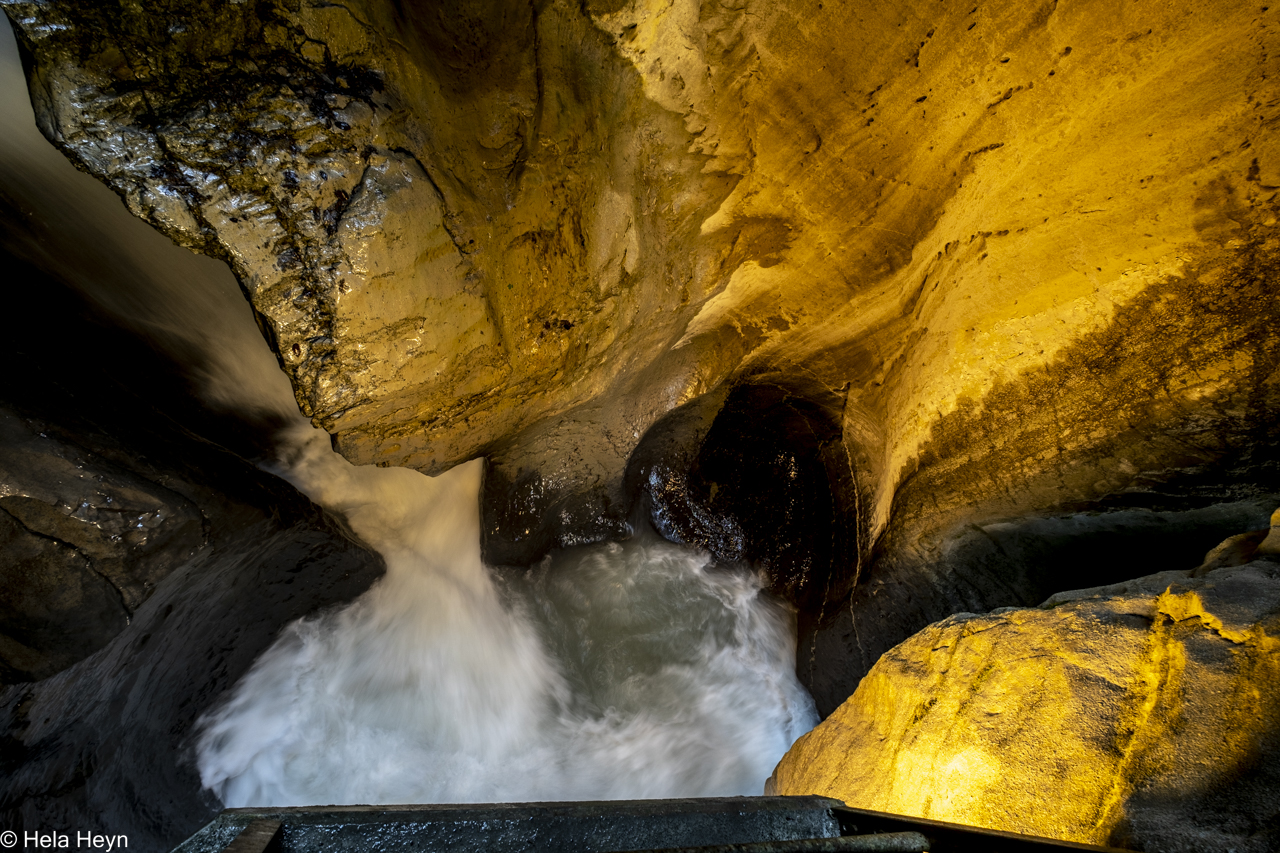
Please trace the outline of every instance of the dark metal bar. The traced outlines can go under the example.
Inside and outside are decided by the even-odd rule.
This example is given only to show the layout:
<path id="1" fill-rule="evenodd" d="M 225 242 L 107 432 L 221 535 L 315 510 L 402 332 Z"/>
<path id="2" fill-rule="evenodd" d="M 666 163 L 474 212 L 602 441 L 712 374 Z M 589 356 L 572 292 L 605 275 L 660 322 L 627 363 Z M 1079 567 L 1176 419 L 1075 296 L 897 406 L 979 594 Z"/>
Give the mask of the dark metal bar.
<path id="1" fill-rule="evenodd" d="M 224 853 L 278 853 L 281 847 L 280 840 L 282 825 L 281 821 L 269 820 L 255 820 L 248 824 L 240 834 L 225 848 Z"/>
<path id="2" fill-rule="evenodd" d="M 677 848 L 649 851 L 639 851 L 636 853 L 926 853 L 930 848 L 925 836 L 916 832 L 895 832 L 842 837 L 758 842 L 698 847 Z"/>
<path id="3" fill-rule="evenodd" d="M 1118 848 L 1071 842 L 980 828 L 976 827 L 847 807 L 835 807 L 833 813 L 840 823 L 842 834 L 915 831 L 925 835 L 931 843 L 931 849 L 939 853 L 1039 853 L 1051 853 L 1055 851 L 1090 851 L 1094 853 L 1129 853 Z"/>
<path id="4" fill-rule="evenodd" d="M 662 800 L 561 803 L 389 806 L 344 806 L 228 810 L 179 847 L 177 853 L 355 853 L 376 849 L 413 853 L 431 853 L 442 849 L 484 851 L 488 853 L 561 853 L 565 851 L 645 851 L 649 853 L 880 853 L 907 851 L 949 853 L 1124 853 L 1113 848 L 1037 837 L 847 807 L 836 800 L 819 797 L 746 797 L 697 800 Z"/>

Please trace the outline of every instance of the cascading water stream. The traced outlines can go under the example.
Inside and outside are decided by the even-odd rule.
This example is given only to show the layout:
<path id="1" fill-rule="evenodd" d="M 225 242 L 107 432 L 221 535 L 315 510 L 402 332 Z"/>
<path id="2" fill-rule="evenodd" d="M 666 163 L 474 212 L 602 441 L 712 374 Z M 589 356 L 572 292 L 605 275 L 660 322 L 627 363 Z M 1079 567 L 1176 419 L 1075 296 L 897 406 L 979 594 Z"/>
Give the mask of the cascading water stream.
<path id="1" fill-rule="evenodd" d="M 794 627 L 787 609 L 763 596 L 759 576 L 715 566 L 706 555 L 643 533 L 626 543 L 586 546 L 558 553 L 522 577 L 492 573 L 480 562 L 479 459 L 432 478 L 407 469 L 354 467 L 331 450 L 328 436 L 302 421 L 286 382 L 225 266 L 178 248 L 130 215 L 106 188 L 77 172 L 41 138 L 34 125 L 11 36 L 4 32 L 0 188 L 25 209 L 31 238 L 8 246 L 74 286 L 116 321 L 152 341 L 198 380 L 207 405 L 297 423 L 280 436 L 276 471 L 321 505 L 343 516 L 362 540 L 385 557 L 387 575 L 345 608 L 291 624 L 224 700 L 199 723 L 197 758 L 202 780 L 228 805 L 550 800 L 755 794 L 793 740 L 818 722 L 812 702 L 794 675 Z"/>
<path id="2" fill-rule="evenodd" d="M 239 684 L 226 704 L 204 718 L 198 750 L 202 779 L 228 806 L 626 798 L 755 794 L 793 740 L 816 723 L 816 712 L 794 674 L 794 629 L 784 608 L 762 596 L 757 575 L 714 568 L 707 556 L 654 538 L 574 549 L 547 560 L 528 576 L 497 583 L 480 561 L 478 500 L 481 466 L 474 461 L 433 479 L 405 469 L 354 467 L 329 450 L 328 435 L 303 427 L 285 437 L 288 459 L 281 473 L 318 502 L 344 515 L 358 535 L 387 558 L 387 575 L 361 598 L 337 612 L 292 624 Z"/>

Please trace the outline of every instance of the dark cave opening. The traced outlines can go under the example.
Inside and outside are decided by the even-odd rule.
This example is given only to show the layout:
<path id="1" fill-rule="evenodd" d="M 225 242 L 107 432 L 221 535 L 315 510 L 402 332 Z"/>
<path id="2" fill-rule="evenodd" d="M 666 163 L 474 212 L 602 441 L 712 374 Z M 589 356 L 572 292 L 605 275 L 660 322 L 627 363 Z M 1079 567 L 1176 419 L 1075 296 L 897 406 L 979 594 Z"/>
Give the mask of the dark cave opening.
<path id="1" fill-rule="evenodd" d="M 830 407 L 783 385 L 746 383 L 731 389 L 686 470 L 656 462 L 642 474 L 649 519 L 664 538 L 706 549 L 723 563 L 746 562 L 767 572 L 771 592 L 803 609 L 818 607 L 835 575 L 856 562 L 857 538 L 853 472 L 842 443 L 840 426 Z"/>

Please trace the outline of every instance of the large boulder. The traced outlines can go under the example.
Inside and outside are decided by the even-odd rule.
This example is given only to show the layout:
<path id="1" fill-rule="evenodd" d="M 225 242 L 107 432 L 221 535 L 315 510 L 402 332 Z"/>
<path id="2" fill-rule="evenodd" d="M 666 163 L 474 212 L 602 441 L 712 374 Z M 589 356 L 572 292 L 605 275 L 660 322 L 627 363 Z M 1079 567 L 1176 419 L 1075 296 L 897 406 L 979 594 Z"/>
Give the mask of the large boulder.
<path id="1" fill-rule="evenodd" d="M 1259 561 L 1194 577 L 1191 571 L 1170 571 L 1111 586 L 1056 594 L 1038 608 L 957 614 L 914 635 L 881 658 L 847 701 L 823 723 L 795 743 L 768 783 L 779 794 L 818 794 L 839 798 L 853 806 L 1089 843 L 1106 843 L 1162 851 L 1269 851 L 1280 843 L 1280 564 Z"/>

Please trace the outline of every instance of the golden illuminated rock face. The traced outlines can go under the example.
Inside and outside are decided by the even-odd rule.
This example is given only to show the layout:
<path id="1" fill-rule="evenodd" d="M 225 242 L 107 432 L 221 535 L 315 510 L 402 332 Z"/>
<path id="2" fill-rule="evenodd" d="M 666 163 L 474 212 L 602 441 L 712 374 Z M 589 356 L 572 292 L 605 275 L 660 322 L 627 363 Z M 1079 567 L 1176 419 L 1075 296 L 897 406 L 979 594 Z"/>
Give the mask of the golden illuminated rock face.
<path id="1" fill-rule="evenodd" d="M 616 470 L 645 425 L 704 385 L 689 373 L 699 360 L 667 355 L 674 366 L 641 376 L 676 343 L 699 303 L 728 279 L 723 262 L 751 255 L 735 243 L 741 229 L 704 240 L 697 231 L 734 183 L 691 151 L 679 118 L 643 97 L 637 74 L 576 4 L 464 3 L 448 10 L 377 3 L 229 4 L 172 2 L 130 12 L 74 3 L 7 5 L 39 60 L 33 90 L 41 127 L 83 166 L 119 190 L 132 210 L 184 245 L 226 259 L 237 274 L 294 384 L 299 404 L 355 462 L 406 465 L 437 473 L 533 423 L 604 396 L 625 397 L 621 384 L 662 402 L 607 419 Z"/>
<path id="2" fill-rule="evenodd" d="M 808 678 L 825 710 L 835 706 L 882 650 L 948 611 L 1040 597 L 981 579 L 962 590 L 952 560 L 970 534 L 1011 519 L 1094 508 L 1195 478 L 1197 492 L 1253 496 L 1274 484 L 1274 430 L 1280 423 L 1280 168 L 1277 10 L 1236 3 L 960 3 L 479 0 L 442 4 L 304 0 L 243 4 L 165 0 L 134 8 L 81 0 L 1 0 L 30 54 L 33 101 L 45 134 L 174 240 L 231 264 L 293 383 L 299 404 L 350 460 L 438 471 L 481 453 L 492 461 L 487 497 L 486 553 L 526 564 L 550 546 L 621 534 L 634 497 L 624 480 L 638 442 L 674 409 L 723 399 L 727 385 L 769 381 L 833 411 L 854 489 L 844 509 L 858 544 L 803 625 Z M 850 659 L 840 673 L 816 662 Z"/>
<path id="3" fill-rule="evenodd" d="M 1167 572 L 1108 587 L 1058 594 L 1037 609 L 956 615 L 923 630 L 886 654 L 836 712 L 792 747 L 769 783 L 780 794 L 819 794 L 840 798 L 852 806 L 1090 843 L 1114 843 L 1144 849 L 1271 849 L 1266 827 L 1279 810 L 1264 767 L 1277 759 L 1275 734 L 1280 728 L 1280 565 L 1256 563 L 1192 578 L 1189 572 Z"/>

